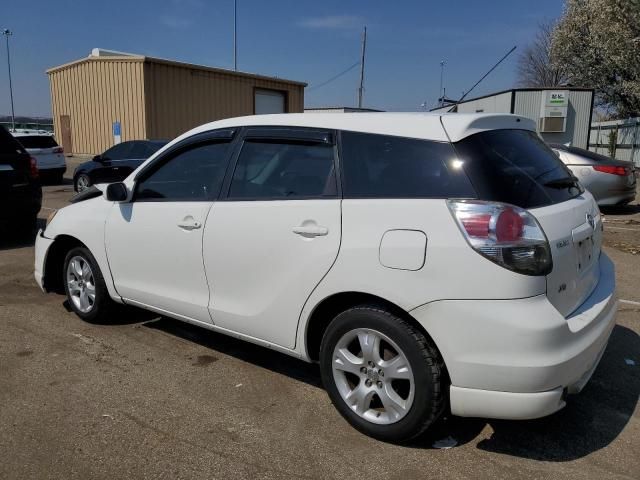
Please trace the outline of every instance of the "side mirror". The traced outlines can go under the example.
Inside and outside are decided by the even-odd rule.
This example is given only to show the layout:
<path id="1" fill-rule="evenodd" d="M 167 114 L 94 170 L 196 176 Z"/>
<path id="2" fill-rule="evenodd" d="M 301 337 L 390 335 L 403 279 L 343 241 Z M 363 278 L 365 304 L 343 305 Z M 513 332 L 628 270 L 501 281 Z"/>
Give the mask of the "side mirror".
<path id="1" fill-rule="evenodd" d="M 113 183 L 108 185 L 105 194 L 105 196 L 108 201 L 119 202 L 123 202 L 127 200 L 128 196 L 128 192 L 127 188 L 125 184 L 120 182 L 121 183 Z"/>
<path id="2" fill-rule="evenodd" d="M 101 155 L 97 155 L 93 157 L 92 160 L 93 161 L 97 162 L 101 162 L 103 159 Z"/>

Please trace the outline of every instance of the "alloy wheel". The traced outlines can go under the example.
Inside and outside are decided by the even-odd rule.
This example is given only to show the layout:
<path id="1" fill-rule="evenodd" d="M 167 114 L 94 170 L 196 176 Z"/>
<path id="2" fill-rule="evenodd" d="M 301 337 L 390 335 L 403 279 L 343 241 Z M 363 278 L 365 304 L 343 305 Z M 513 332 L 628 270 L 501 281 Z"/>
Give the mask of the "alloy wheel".
<path id="1" fill-rule="evenodd" d="M 67 267 L 66 276 L 68 290 L 70 298 L 77 310 L 83 313 L 88 313 L 95 306 L 96 292 L 93 273 L 90 265 L 86 259 L 80 256 L 75 256 L 70 259 Z"/>
<path id="2" fill-rule="evenodd" d="M 379 331 L 369 329 L 359 328 L 350 331 L 343 335 L 335 346 L 332 358 L 333 377 L 338 391 L 343 400 L 355 414 L 373 423 L 385 425 L 397 422 L 406 416 L 412 406 L 415 392 L 415 381 L 408 359 L 396 343 Z"/>

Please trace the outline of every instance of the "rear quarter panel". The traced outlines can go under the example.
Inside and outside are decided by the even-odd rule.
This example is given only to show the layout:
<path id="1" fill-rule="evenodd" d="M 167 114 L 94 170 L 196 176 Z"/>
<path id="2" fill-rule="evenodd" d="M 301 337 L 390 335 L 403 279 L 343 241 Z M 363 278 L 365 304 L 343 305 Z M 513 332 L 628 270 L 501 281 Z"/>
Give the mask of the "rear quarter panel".
<path id="1" fill-rule="evenodd" d="M 438 199 L 395 200 L 383 199 L 353 199 L 342 201 L 342 243 L 334 266 L 311 294 L 302 311 L 297 344 L 297 348 L 304 348 L 308 318 L 319 303 L 334 294 L 344 292 L 359 292 L 371 294 L 385 299 L 407 311 L 436 300 L 449 299 L 500 299 L 525 298 L 541 294 L 547 291 L 545 277 L 534 277 L 516 274 L 493 263 L 474 251 L 467 243 L 454 221 L 444 200 Z M 423 231 L 427 238 L 427 248 L 423 266 L 416 270 L 393 269 L 383 266 L 380 261 L 380 243 L 386 231 L 397 230 Z"/>

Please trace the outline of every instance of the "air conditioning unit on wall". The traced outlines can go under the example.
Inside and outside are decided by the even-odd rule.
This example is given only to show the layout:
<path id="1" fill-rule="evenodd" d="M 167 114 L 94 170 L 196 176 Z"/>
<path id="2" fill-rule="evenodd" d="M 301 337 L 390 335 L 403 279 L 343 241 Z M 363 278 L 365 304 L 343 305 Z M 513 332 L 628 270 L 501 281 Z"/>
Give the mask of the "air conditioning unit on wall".
<path id="1" fill-rule="evenodd" d="M 568 106 L 568 98 L 567 91 L 554 91 L 548 90 L 543 92 L 541 111 L 538 128 L 541 133 L 565 132 Z"/>

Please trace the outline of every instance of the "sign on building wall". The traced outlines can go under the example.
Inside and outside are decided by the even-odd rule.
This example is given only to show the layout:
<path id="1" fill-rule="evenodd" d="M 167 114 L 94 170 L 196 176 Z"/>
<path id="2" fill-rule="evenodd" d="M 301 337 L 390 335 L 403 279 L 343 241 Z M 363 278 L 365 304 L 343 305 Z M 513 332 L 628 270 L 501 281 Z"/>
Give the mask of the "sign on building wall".
<path id="1" fill-rule="evenodd" d="M 120 121 L 114 121 L 112 125 L 112 129 L 114 140 L 114 144 L 118 144 L 121 143 L 121 125 Z"/>

